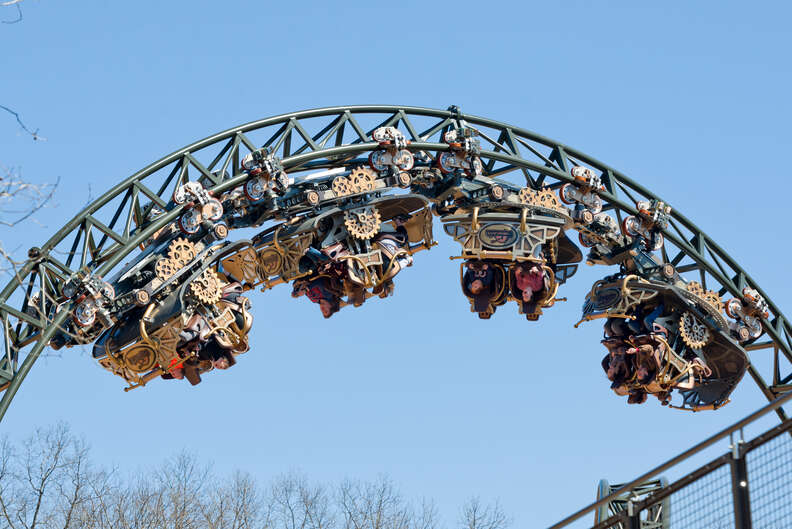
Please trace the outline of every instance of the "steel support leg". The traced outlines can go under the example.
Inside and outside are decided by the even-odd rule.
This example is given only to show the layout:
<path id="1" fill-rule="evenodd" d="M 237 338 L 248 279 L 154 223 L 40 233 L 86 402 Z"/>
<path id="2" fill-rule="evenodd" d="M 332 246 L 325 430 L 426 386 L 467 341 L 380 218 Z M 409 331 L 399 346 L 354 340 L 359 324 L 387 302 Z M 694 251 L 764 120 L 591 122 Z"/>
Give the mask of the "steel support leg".
<path id="1" fill-rule="evenodd" d="M 730 461 L 735 522 L 735 529 L 751 529 L 752 525 L 750 505 L 748 475 L 745 454 L 743 450 L 743 442 L 741 438 L 739 441 L 733 439 L 732 446 L 732 456 Z"/>
<path id="2" fill-rule="evenodd" d="M 626 529 L 641 529 L 640 515 L 640 511 L 635 510 L 633 502 L 629 501 L 627 505 L 627 520 Z"/>

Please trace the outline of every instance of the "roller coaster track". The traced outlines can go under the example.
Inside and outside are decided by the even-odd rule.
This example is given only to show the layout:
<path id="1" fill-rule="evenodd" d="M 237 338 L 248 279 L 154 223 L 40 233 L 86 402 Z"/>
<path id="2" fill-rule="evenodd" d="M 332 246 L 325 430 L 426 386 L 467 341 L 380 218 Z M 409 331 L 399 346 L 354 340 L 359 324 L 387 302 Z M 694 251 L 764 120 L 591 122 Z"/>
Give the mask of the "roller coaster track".
<path id="1" fill-rule="evenodd" d="M 3 331 L 3 353 L 0 359 L 0 388 L 5 389 L 0 404 L 1 419 L 28 373 L 59 327 L 63 325 L 71 313 L 71 300 L 52 317 L 25 310 L 34 292 L 57 293 L 68 279 L 80 271 L 104 277 L 156 232 L 179 217 L 185 206 L 169 202 L 175 188 L 189 180 L 201 178 L 214 194 L 235 188 L 251 177 L 239 170 L 241 157 L 264 146 L 271 147 L 288 173 L 324 169 L 362 160 L 379 145 L 370 136 L 378 126 L 398 127 L 411 142 L 406 148 L 432 156 L 450 147 L 440 139 L 444 131 L 462 126 L 475 128 L 480 134 L 485 175 L 493 177 L 516 174 L 524 187 L 556 189 L 574 180 L 569 170 L 574 166 L 584 166 L 596 171 L 605 187 L 599 194 L 605 204 L 602 211 L 612 211 L 621 224 L 623 215 L 635 215 L 637 201 L 659 199 L 651 191 L 614 169 L 577 150 L 524 129 L 482 117 L 464 114 L 454 107 L 444 110 L 402 106 L 369 105 L 325 108 L 295 112 L 255 121 L 221 132 L 177 150 L 122 181 L 86 207 L 41 247 L 29 249 L 28 258 L 0 293 L 0 313 Z M 768 301 L 769 313 L 761 338 L 744 347 L 747 352 L 772 348 L 774 355 L 773 371 L 763 376 L 753 364 L 748 371 L 769 401 L 792 389 L 792 325 L 755 281 L 714 241 L 685 216 L 674 210 L 665 230 L 661 260 L 708 289 L 739 297 L 745 286 L 755 289 Z M 155 207 L 164 212 L 156 216 L 148 215 Z"/>

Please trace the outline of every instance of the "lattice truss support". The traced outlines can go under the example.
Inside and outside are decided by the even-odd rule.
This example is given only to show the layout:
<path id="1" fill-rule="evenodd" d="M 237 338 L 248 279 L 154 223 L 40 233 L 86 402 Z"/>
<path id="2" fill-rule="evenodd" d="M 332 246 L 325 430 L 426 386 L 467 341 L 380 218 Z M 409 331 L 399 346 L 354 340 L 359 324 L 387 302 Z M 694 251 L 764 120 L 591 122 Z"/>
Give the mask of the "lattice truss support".
<path id="1" fill-rule="evenodd" d="M 51 319 L 43 315 L 46 301 L 58 298 L 65 282 L 79 274 L 104 277 L 139 251 L 142 243 L 180 216 L 186 206 L 172 203 L 173 192 L 187 181 L 200 181 L 215 195 L 242 185 L 249 176 L 239 168 L 244 155 L 268 146 L 291 178 L 303 172 L 366 163 L 369 153 L 379 147 L 371 135 L 379 127 L 396 127 L 409 142 L 405 147 L 417 157 L 430 161 L 450 149 L 442 134 L 453 129 L 470 126 L 479 133 L 484 176 L 507 179 L 519 186 L 557 191 L 563 184 L 575 181 L 570 170 L 576 166 L 590 168 L 600 179 L 605 188 L 599 192 L 604 211 L 613 213 L 620 224 L 626 215 L 635 215 L 637 202 L 660 198 L 618 171 L 577 150 L 518 127 L 480 117 L 464 114 L 454 107 L 447 110 L 392 106 L 348 106 L 317 109 L 285 114 L 245 124 L 200 140 L 160 159 L 127 178 L 85 208 L 44 244 L 29 251 L 29 258 L 0 293 L 0 315 L 3 331 L 3 349 L 0 361 L 0 388 L 5 389 L 0 407 L 1 418 L 23 380 L 57 329 L 70 317 L 71 307 L 64 307 Z M 768 400 L 792 388 L 792 326 L 758 284 L 717 244 L 686 217 L 674 209 L 664 233 L 663 262 L 672 264 L 680 274 L 719 294 L 739 297 L 744 287 L 754 288 L 768 301 L 769 313 L 761 339 L 746 347 L 747 352 L 770 348 L 774 355 L 773 371 L 762 376 L 753 364 L 748 370 Z M 31 306 L 40 305 L 41 311 L 25 310 Z"/>
<path id="2" fill-rule="evenodd" d="M 595 525 L 602 524 L 613 517 L 623 515 L 633 519 L 626 523 L 618 522 L 614 525 L 610 525 L 608 529 L 671 529 L 669 512 L 670 502 L 668 498 L 640 512 L 633 506 L 646 499 L 655 493 L 668 486 L 668 480 L 662 478 L 646 482 L 636 487 L 630 492 L 617 497 L 599 509 L 595 513 Z M 597 501 L 622 488 L 624 484 L 611 484 L 603 478 L 598 485 L 597 494 Z"/>

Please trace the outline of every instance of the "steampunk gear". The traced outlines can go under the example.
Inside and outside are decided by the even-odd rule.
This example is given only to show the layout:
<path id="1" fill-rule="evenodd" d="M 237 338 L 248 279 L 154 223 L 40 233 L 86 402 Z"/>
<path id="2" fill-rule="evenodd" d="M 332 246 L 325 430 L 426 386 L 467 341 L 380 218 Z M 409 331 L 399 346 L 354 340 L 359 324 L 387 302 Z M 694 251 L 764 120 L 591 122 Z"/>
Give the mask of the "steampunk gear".
<path id="1" fill-rule="evenodd" d="M 349 179 L 343 176 L 337 176 L 333 181 L 331 186 L 334 193 L 339 197 L 345 196 L 353 193 L 352 188 L 352 184 Z"/>
<path id="2" fill-rule="evenodd" d="M 540 191 L 538 197 L 539 205 L 546 208 L 551 209 L 557 209 L 562 208 L 561 204 L 557 196 L 551 190 L 545 189 Z"/>
<path id="3" fill-rule="evenodd" d="M 527 205 L 537 206 L 558 211 L 563 211 L 564 208 L 560 201 L 553 191 L 546 189 L 538 191 L 528 188 L 522 188 L 520 191 L 518 196 L 521 203 Z"/>
<path id="4" fill-rule="evenodd" d="M 372 206 L 367 206 L 362 208 L 358 208 L 346 212 L 344 218 L 344 223 L 347 230 L 353 237 L 364 240 L 372 238 L 379 232 L 381 219 L 380 215 L 376 208 Z"/>
<path id="5" fill-rule="evenodd" d="M 182 238 L 176 238 L 169 246 L 168 255 L 171 260 L 180 268 L 184 266 L 194 259 L 197 253 L 195 245 L 186 239 Z"/>
<path id="6" fill-rule="evenodd" d="M 690 281 L 686 287 L 688 291 L 698 297 L 703 298 L 704 292 L 703 288 L 700 283 L 694 281 Z"/>
<path id="7" fill-rule="evenodd" d="M 723 304 L 718 293 L 714 291 L 708 290 L 705 291 L 701 284 L 695 281 L 692 281 L 687 284 L 687 290 L 691 293 L 705 302 L 717 312 L 720 313 L 723 309 Z"/>
<path id="8" fill-rule="evenodd" d="M 519 193 L 519 198 L 521 203 L 527 205 L 532 204 L 532 199 L 535 192 L 529 188 L 522 188 Z"/>
<path id="9" fill-rule="evenodd" d="M 201 302 L 207 304 L 214 304 L 221 300 L 221 291 L 219 279 L 213 269 L 206 269 L 200 276 L 190 283 L 190 289 L 193 295 Z"/>
<path id="10" fill-rule="evenodd" d="M 685 311 L 680 318 L 679 323 L 679 329 L 680 335 L 685 344 L 694 349 L 700 349 L 709 343 L 712 337 L 711 333 L 704 323 L 701 322 L 689 312 Z"/>
<path id="11" fill-rule="evenodd" d="M 160 258 L 156 263 L 155 268 L 155 272 L 158 278 L 164 281 L 168 279 L 174 275 L 181 267 L 175 263 L 172 259 L 168 258 Z"/>
<path id="12" fill-rule="evenodd" d="M 157 261 L 155 267 L 155 272 L 158 278 L 164 281 L 175 275 L 178 271 L 194 259 L 198 251 L 196 245 L 184 238 L 177 238 L 169 244 L 168 254 L 168 258 L 162 258 Z"/>
<path id="13" fill-rule="evenodd" d="M 375 177 L 369 169 L 360 167 L 352 170 L 348 178 L 350 182 L 352 191 L 354 193 L 368 192 L 374 190 Z"/>
<path id="14" fill-rule="evenodd" d="M 312 205 L 316 205 L 320 202 L 320 198 L 319 194 L 315 191 L 312 190 L 307 192 L 305 196 L 308 203 Z"/>
<path id="15" fill-rule="evenodd" d="M 711 306 L 719 312 L 723 311 L 723 304 L 717 292 L 713 291 L 707 291 L 704 296 L 704 300 Z"/>

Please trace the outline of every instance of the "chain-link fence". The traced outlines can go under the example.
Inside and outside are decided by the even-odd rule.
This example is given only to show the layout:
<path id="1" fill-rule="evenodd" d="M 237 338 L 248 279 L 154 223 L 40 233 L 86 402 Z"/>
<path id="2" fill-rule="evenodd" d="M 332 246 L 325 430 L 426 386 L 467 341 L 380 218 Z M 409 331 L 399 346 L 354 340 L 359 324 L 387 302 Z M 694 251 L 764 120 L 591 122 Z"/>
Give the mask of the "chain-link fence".
<path id="1" fill-rule="evenodd" d="M 678 529 L 732 529 L 734 514 L 730 472 L 728 465 L 723 465 L 715 470 L 684 487 L 670 496 L 669 508 L 667 514 L 670 528 Z"/>
<path id="2" fill-rule="evenodd" d="M 792 391 L 650 471 L 623 485 L 610 485 L 603 479 L 598 486 L 597 501 L 573 513 L 549 528 L 564 529 L 590 515 L 595 518 L 594 524 L 585 526 L 595 529 L 792 529 L 792 419 L 787 419 L 775 427 L 747 442 L 742 439 L 744 428 L 787 403 L 792 403 Z M 724 438 L 731 438 L 730 451 L 669 484 L 661 475 L 665 471 L 677 468 Z"/>
<path id="3" fill-rule="evenodd" d="M 792 528 L 792 428 L 789 433 L 782 434 L 754 448 L 746 454 L 747 469 L 750 500 L 750 509 L 753 529 L 771 529 Z"/>
<path id="4" fill-rule="evenodd" d="M 638 499 L 627 509 L 622 508 L 629 496 L 625 494 L 610 503 L 619 502 L 620 510 L 611 509 L 609 513 L 618 513 L 592 527 L 596 529 L 792 529 L 792 420 L 788 420 L 749 442 L 733 441 L 732 451 L 644 498 Z M 663 502 L 662 516 L 657 516 L 657 506 Z M 636 499 L 634 487 L 632 497 Z"/>

